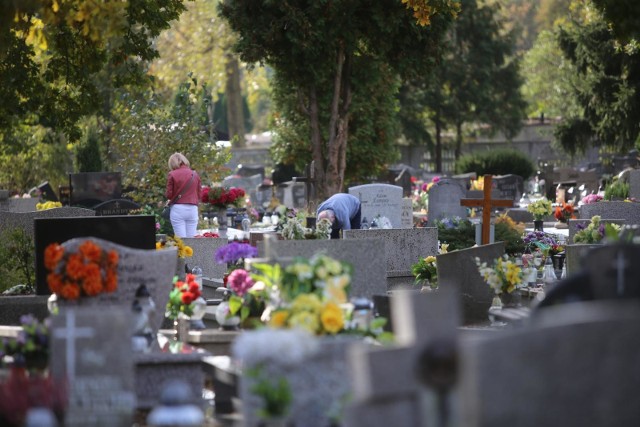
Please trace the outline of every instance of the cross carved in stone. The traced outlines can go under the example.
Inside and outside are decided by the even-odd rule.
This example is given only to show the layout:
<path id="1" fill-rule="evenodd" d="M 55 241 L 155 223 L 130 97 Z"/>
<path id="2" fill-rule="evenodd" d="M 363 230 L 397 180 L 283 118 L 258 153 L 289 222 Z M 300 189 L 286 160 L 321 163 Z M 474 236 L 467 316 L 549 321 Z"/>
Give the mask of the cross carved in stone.
<path id="1" fill-rule="evenodd" d="M 492 175 L 484 175 L 483 194 L 483 199 L 460 199 L 460 205 L 468 207 L 481 207 L 483 211 L 482 216 L 482 236 L 481 241 L 483 245 L 490 243 L 490 230 L 491 212 L 493 207 L 513 207 L 513 200 L 503 199 L 492 199 L 491 195 L 492 187 Z"/>

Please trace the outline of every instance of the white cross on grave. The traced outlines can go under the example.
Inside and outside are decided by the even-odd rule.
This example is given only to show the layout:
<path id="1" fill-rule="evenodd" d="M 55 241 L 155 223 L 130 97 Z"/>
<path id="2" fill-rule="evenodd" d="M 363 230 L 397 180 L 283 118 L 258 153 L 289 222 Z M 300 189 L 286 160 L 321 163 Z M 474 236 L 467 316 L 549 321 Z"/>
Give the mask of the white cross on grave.
<path id="1" fill-rule="evenodd" d="M 352 347 L 349 355 L 353 389 L 353 400 L 346 410 L 346 425 L 353 427 L 379 427 L 392 425 L 431 426 L 445 427 L 452 424 L 451 415 L 457 412 L 453 407 L 452 396 L 455 392 L 458 368 L 458 350 L 457 329 L 461 322 L 461 309 L 455 291 L 441 287 L 437 293 L 421 294 L 405 291 L 399 291 L 392 294 L 390 302 L 396 346 L 384 347 L 361 344 Z"/>
<path id="2" fill-rule="evenodd" d="M 60 314 L 66 316 L 65 327 L 63 328 L 58 328 L 53 331 L 53 338 L 62 339 L 66 340 L 65 352 L 66 354 L 66 371 L 68 380 L 71 381 L 75 378 L 76 356 L 76 339 L 85 338 L 92 338 L 94 335 L 94 329 L 89 327 L 76 327 L 76 313 L 74 309 L 70 308 Z"/>

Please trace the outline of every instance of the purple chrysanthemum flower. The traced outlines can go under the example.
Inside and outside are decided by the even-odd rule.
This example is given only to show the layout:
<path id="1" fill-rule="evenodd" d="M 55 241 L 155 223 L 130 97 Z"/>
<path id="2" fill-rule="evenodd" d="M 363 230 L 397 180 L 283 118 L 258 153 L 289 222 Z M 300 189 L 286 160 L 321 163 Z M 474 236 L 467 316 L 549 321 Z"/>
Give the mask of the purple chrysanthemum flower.
<path id="1" fill-rule="evenodd" d="M 214 258 L 217 263 L 224 264 L 234 264 L 243 259 L 256 257 L 258 254 L 258 249 L 246 243 L 233 242 L 221 247 L 216 252 Z"/>

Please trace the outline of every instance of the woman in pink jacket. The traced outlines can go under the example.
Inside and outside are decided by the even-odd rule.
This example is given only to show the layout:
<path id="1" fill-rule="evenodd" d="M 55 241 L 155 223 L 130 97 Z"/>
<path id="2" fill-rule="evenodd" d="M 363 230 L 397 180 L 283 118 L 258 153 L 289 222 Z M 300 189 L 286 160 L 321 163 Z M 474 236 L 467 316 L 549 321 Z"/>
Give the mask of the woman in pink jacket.
<path id="1" fill-rule="evenodd" d="M 187 158 L 181 153 L 173 153 L 168 160 L 168 165 L 171 170 L 168 174 L 166 188 L 166 196 L 172 205 L 170 217 L 175 236 L 182 238 L 187 237 L 194 237 L 196 233 L 199 218 L 198 205 L 200 199 L 201 185 L 200 177 L 195 171 L 190 168 L 190 164 Z"/>

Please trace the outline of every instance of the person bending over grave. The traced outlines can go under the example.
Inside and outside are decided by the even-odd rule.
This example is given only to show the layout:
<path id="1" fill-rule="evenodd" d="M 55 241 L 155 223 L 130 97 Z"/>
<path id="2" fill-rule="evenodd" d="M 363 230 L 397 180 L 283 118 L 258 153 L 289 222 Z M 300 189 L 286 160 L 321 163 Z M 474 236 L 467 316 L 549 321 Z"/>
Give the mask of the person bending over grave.
<path id="1" fill-rule="evenodd" d="M 169 158 L 168 163 L 170 170 L 167 178 L 166 191 L 167 202 L 171 207 L 170 219 L 174 232 L 175 236 L 182 238 L 187 237 L 194 237 L 196 233 L 199 215 L 198 212 L 198 204 L 201 197 L 201 181 L 197 172 L 191 169 L 188 159 L 182 153 L 174 153 Z"/>
<path id="2" fill-rule="evenodd" d="M 358 198 L 352 195 L 344 193 L 339 193 L 330 197 L 319 205 L 317 211 L 317 221 L 325 218 L 332 222 L 332 227 L 331 238 L 336 239 L 340 238 L 340 230 L 361 229 L 361 204 Z"/>

